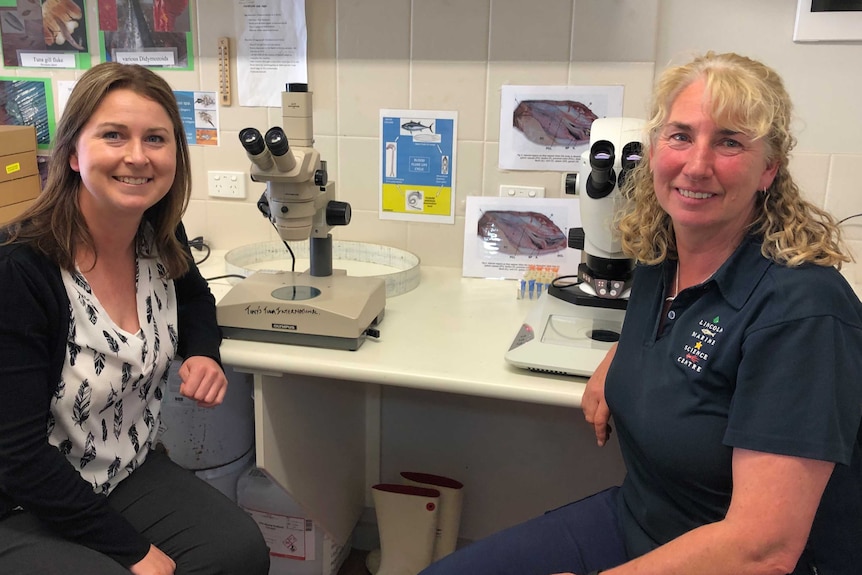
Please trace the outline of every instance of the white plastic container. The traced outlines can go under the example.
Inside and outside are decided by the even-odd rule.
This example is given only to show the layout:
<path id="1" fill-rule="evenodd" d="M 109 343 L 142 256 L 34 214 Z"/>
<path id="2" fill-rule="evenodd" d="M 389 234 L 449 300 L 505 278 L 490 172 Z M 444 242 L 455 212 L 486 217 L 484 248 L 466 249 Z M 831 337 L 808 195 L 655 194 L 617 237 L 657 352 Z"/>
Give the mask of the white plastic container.
<path id="1" fill-rule="evenodd" d="M 200 470 L 193 472 L 199 477 L 223 493 L 233 501 L 236 502 L 237 498 L 237 486 L 239 477 L 254 466 L 255 452 L 253 446 L 245 455 L 237 460 L 218 467 Z"/>
<path id="2" fill-rule="evenodd" d="M 349 544 L 342 547 L 335 544 L 324 532 L 292 498 L 289 494 L 274 482 L 260 469 L 252 468 L 241 475 L 237 483 L 237 502 L 257 523 L 270 550 L 271 565 L 268 575 L 335 575 L 349 552 Z"/>
<path id="3" fill-rule="evenodd" d="M 171 365 L 161 412 L 160 441 L 165 445 L 172 460 L 186 469 L 194 471 L 215 469 L 236 461 L 245 456 L 254 445 L 254 425 L 253 384 L 250 375 L 225 368 L 225 374 L 228 380 L 228 387 L 222 404 L 213 408 L 199 407 L 196 402 L 182 396 L 179 391 L 181 383 L 178 372 L 183 360 L 178 356 Z"/>

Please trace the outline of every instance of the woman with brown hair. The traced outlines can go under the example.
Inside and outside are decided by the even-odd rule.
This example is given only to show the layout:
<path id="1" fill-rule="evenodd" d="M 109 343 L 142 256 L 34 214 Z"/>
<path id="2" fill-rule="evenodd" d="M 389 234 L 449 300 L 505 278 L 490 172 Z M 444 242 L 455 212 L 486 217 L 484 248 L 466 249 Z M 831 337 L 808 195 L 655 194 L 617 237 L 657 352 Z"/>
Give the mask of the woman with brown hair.
<path id="1" fill-rule="evenodd" d="M 221 404 L 227 384 L 219 359 L 220 331 L 216 323 L 214 299 L 191 257 L 181 220 L 191 187 L 188 148 L 173 92 L 161 76 L 143 67 L 104 62 L 87 71 L 76 84 L 60 122 L 44 191 L 27 211 L 0 231 L 0 384 L 0 572 L 123 574 L 222 573 L 267 573 L 268 552 L 256 523 L 220 492 L 177 465 L 155 447 L 168 368 L 176 355 L 185 358 L 179 370 L 182 394 L 207 408 Z"/>

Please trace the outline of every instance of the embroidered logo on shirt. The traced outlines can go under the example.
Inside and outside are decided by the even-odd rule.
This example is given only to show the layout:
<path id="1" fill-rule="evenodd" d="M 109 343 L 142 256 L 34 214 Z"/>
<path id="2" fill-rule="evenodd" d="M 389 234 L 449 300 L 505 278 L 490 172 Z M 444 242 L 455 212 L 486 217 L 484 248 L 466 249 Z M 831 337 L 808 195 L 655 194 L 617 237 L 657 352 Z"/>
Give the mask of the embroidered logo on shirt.
<path id="1" fill-rule="evenodd" d="M 723 328 L 719 326 L 720 318 L 717 316 L 710 321 L 702 319 L 698 322 L 698 328 L 691 332 L 691 342 L 684 345 L 684 353 L 678 356 L 676 360 L 678 364 L 682 365 L 697 373 L 701 373 L 709 359 L 711 350 L 715 345 L 717 339 L 723 331 Z"/>

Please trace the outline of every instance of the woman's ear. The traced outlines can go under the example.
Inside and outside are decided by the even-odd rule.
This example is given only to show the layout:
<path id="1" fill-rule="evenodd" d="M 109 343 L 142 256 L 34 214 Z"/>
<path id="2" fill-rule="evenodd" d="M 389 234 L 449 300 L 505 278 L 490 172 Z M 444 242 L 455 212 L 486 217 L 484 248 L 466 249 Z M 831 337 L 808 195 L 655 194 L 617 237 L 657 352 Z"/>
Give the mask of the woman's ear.
<path id="1" fill-rule="evenodd" d="M 779 161 L 774 161 L 770 164 L 768 164 L 761 176 L 758 189 L 763 190 L 769 189 L 776 177 L 779 166 Z"/>

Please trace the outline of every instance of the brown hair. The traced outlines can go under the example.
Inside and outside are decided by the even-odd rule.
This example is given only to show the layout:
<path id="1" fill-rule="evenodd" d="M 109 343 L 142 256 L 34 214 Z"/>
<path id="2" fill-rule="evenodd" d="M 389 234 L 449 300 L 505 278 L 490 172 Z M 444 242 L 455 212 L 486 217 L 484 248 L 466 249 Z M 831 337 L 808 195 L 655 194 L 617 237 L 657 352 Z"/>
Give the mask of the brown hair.
<path id="1" fill-rule="evenodd" d="M 70 156 L 75 153 L 77 140 L 83 127 L 108 93 L 118 89 L 128 89 L 161 105 L 171 119 L 176 146 L 176 173 L 172 186 L 164 197 L 144 213 L 137 239 L 142 240 L 143 225 L 148 222 L 154 230 L 154 242 L 169 277 L 178 278 L 188 270 L 188 257 L 174 234 L 187 206 L 191 191 L 190 161 L 185 133 L 174 94 L 168 83 L 155 72 L 140 66 L 106 62 L 95 66 L 84 73 L 73 89 L 58 126 L 44 190 L 27 210 L 8 224 L 10 239 L 6 242 L 25 241 L 69 271 L 75 271 L 75 245 L 86 245 L 95 252 L 92 237 L 79 208 L 77 199 L 82 177 L 69 166 Z M 139 257 L 147 257 L 147 250 L 142 251 L 142 241 L 136 241 Z"/>
<path id="2" fill-rule="evenodd" d="M 647 264 L 659 263 L 668 257 L 676 258 L 676 245 L 671 218 L 660 206 L 656 197 L 649 157 L 649 148 L 661 130 L 679 93 L 695 81 L 703 78 L 711 105 L 713 119 L 722 126 L 765 141 L 767 162 L 778 164 L 777 174 L 770 187 L 758 196 L 750 231 L 763 235 L 763 256 L 788 266 L 810 263 L 840 268 L 842 263 L 852 259 L 844 253 L 839 226 L 829 213 L 804 200 L 788 169 L 789 155 L 796 142 L 790 130 L 792 104 L 781 79 L 775 71 L 759 62 L 733 53 L 719 54 L 709 52 L 686 64 L 666 70 L 657 82 L 645 135 L 643 159 L 627 180 L 628 209 L 618 220 L 623 247 L 627 253 Z"/>

